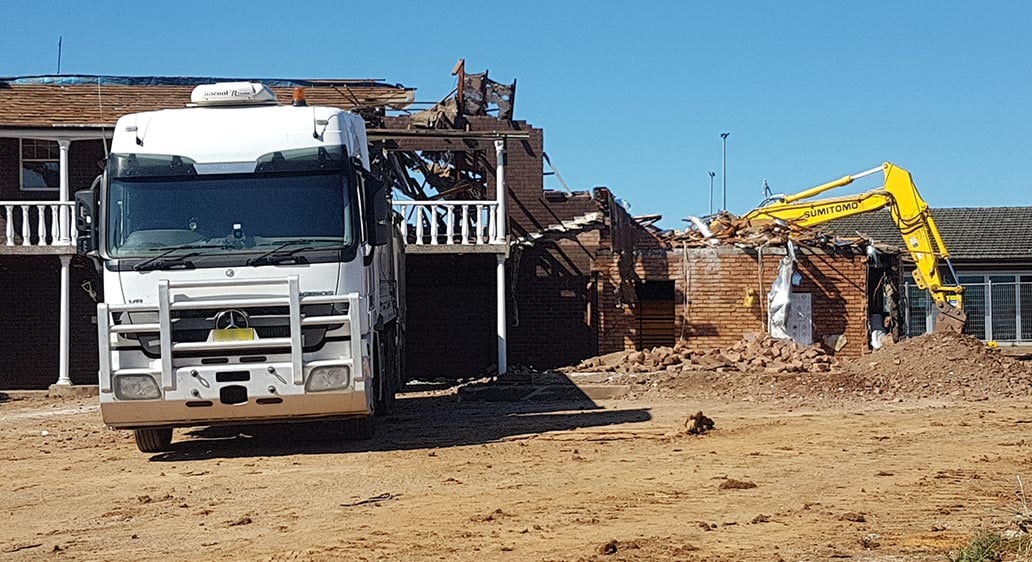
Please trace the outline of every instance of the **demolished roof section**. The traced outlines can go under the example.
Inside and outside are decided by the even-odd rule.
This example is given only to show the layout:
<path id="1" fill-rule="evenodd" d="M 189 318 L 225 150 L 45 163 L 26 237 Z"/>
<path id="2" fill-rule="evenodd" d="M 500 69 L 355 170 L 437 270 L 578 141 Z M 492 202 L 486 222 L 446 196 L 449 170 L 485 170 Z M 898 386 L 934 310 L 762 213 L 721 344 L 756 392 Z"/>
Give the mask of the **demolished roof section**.
<path id="1" fill-rule="evenodd" d="M 465 125 L 464 118 L 468 116 L 494 116 L 501 120 L 509 121 L 513 120 L 516 88 L 516 79 L 509 85 L 490 79 L 488 69 L 481 73 L 466 74 L 464 59 L 460 59 L 452 71 L 452 75 L 457 77 L 456 87 L 441 101 L 428 109 L 412 114 L 411 118 L 414 125 L 426 128 L 462 129 Z"/>
<path id="2" fill-rule="evenodd" d="M 662 233 L 662 239 L 676 247 L 701 247 L 729 245 L 744 248 L 784 246 L 790 241 L 796 246 L 834 250 L 850 249 L 859 250 L 873 245 L 880 251 L 891 253 L 899 253 L 898 246 L 884 244 L 861 235 L 837 235 L 822 229 L 801 227 L 776 221 L 753 222 L 724 211 L 720 211 L 706 220 L 692 217 L 690 226 L 682 231 L 673 230 Z"/>

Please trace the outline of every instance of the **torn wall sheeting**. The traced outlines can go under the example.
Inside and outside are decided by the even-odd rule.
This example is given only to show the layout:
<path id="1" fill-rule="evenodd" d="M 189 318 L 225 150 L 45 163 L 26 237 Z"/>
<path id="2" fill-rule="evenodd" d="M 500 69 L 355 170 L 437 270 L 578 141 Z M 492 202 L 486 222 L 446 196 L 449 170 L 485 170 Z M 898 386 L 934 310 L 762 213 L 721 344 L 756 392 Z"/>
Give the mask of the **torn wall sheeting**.
<path id="1" fill-rule="evenodd" d="M 795 257 L 793 245 L 788 243 L 788 253 L 780 261 L 778 273 L 768 294 L 768 331 L 771 336 L 777 339 L 791 339 L 787 328 L 792 286 L 792 279 L 794 272 Z"/>

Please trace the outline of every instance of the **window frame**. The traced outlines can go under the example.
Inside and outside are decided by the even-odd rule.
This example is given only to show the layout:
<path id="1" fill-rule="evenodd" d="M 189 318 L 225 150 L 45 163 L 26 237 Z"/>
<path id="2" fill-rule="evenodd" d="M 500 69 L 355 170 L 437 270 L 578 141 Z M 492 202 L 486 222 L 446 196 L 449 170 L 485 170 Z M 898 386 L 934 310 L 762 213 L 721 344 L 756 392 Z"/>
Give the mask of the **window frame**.
<path id="1" fill-rule="evenodd" d="M 53 162 L 57 163 L 60 172 L 60 145 L 58 140 L 20 137 L 18 146 L 19 164 L 19 190 L 23 192 L 34 192 L 55 193 L 60 191 L 60 179 L 58 186 L 52 187 L 25 187 L 24 180 L 25 162 Z M 25 158 L 24 151 L 24 144 L 26 140 L 34 142 L 52 143 L 57 147 L 58 153 L 57 157 L 53 158 Z"/>

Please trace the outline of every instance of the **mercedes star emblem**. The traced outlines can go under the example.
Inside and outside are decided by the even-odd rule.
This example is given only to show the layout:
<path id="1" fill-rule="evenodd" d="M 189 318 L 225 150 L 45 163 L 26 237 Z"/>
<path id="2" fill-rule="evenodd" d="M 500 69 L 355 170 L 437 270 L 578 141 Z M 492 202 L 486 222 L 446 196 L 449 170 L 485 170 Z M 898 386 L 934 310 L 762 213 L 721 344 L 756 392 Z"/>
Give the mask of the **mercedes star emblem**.
<path id="1" fill-rule="evenodd" d="M 219 312 L 215 317 L 214 322 L 216 329 L 228 329 L 245 328 L 249 327 L 249 316 L 243 311 L 235 309 L 231 309 Z"/>

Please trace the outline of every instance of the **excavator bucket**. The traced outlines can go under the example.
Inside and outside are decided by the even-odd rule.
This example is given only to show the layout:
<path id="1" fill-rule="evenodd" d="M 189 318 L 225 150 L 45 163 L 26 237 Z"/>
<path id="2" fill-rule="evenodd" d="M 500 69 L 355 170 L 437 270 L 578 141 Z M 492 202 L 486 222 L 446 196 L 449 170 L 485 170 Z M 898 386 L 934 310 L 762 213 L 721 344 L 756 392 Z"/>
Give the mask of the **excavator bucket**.
<path id="1" fill-rule="evenodd" d="M 967 316 L 964 311 L 946 302 L 935 303 L 939 313 L 935 325 L 934 332 L 939 333 L 962 333 L 967 321 Z"/>

